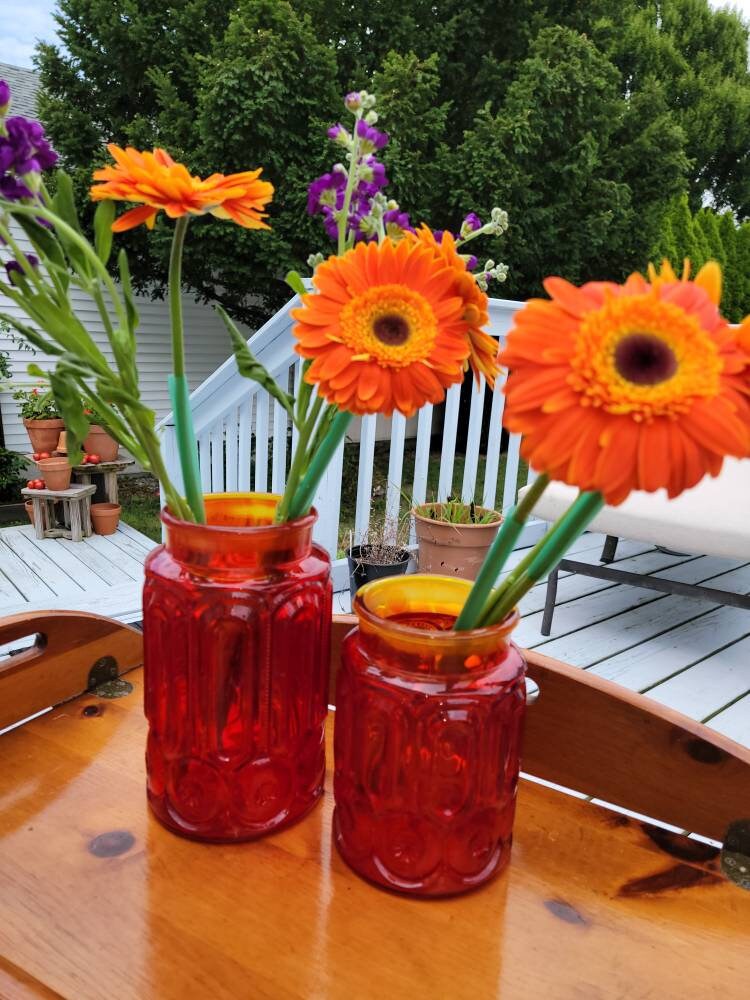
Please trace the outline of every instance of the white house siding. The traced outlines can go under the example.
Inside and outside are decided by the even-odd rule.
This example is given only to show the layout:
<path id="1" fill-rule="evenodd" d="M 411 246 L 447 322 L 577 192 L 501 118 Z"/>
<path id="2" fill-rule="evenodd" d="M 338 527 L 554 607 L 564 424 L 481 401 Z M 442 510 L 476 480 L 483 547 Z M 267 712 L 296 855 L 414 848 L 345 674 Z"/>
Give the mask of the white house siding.
<path id="1" fill-rule="evenodd" d="M 139 295 L 137 302 L 141 320 L 137 334 L 139 375 L 143 401 L 155 410 L 158 419 L 170 411 L 166 379 L 171 367 L 168 305 L 166 300 L 154 300 Z M 221 320 L 210 305 L 200 304 L 187 295 L 183 299 L 184 318 L 186 337 L 186 360 L 187 374 L 191 389 L 199 385 L 225 361 L 231 352 L 228 334 Z M 8 352 L 11 362 L 13 385 L 0 394 L 0 401 L 6 448 L 21 452 L 28 452 L 28 439 L 12 395 L 14 388 L 31 385 L 33 381 L 27 373 L 28 364 L 32 360 L 44 369 L 54 365 L 54 360 L 42 355 L 33 355 L 15 346 L 4 333 L 0 332 L 0 351 Z M 71 289 L 71 299 L 75 311 L 107 358 L 113 360 L 101 320 L 93 302 L 82 291 Z M 12 301 L 0 295 L 0 311 L 26 319 Z M 25 239 L 18 237 L 19 243 L 27 249 L 31 249 Z M 1 269 L 0 280 L 5 280 L 5 269 Z"/>

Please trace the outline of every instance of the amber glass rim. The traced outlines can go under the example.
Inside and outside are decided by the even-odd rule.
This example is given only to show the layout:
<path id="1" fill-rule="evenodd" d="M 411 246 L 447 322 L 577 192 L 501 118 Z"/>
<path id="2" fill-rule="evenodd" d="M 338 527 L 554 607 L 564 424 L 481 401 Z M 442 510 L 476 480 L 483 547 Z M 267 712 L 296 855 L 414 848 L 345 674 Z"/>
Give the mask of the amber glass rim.
<path id="1" fill-rule="evenodd" d="M 174 528 L 178 530 L 200 530 L 216 537 L 227 535 L 246 538 L 250 534 L 254 534 L 258 538 L 275 533 L 282 529 L 303 529 L 311 526 L 319 519 L 316 509 L 312 507 L 308 514 L 287 522 L 240 526 L 236 525 L 202 524 L 184 520 L 173 515 L 165 506 L 160 513 L 160 519 L 167 529 Z M 204 499 L 207 504 L 234 499 L 255 501 L 274 500 L 278 502 L 281 498 L 279 494 L 248 492 L 224 492 L 226 493 L 205 494 Z"/>
<path id="2" fill-rule="evenodd" d="M 471 581 L 451 577 L 429 574 L 408 574 L 404 576 L 383 578 L 365 585 L 358 590 L 352 604 L 352 609 L 360 621 L 365 623 L 375 630 L 388 636 L 405 640 L 411 645 L 417 642 L 436 651 L 441 647 L 454 647 L 459 642 L 495 642 L 511 634 L 520 620 L 519 608 L 515 608 L 500 622 L 490 626 L 466 630 L 428 631 L 394 621 L 373 611 L 366 603 L 368 598 L 391 587 L 402 589 L 409 586 L 449 584 L 452 588 L 464 584 L 467 598 L 472 585 Z"/>

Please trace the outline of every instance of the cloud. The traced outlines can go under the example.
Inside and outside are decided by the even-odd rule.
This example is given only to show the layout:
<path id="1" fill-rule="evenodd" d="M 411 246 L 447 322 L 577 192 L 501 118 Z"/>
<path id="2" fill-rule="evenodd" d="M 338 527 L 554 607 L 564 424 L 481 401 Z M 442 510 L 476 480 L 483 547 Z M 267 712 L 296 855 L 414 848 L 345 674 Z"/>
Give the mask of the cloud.
<path id="1" fill-rule="evenodd" d="M 0 61 L 18 66 L 31 67 L 33 54 L 37 40 L 56 42 L 55 30 L 56 26 L 52 15 L 57 0 L 0 0 L 1 15 L 0 20 Z"/>

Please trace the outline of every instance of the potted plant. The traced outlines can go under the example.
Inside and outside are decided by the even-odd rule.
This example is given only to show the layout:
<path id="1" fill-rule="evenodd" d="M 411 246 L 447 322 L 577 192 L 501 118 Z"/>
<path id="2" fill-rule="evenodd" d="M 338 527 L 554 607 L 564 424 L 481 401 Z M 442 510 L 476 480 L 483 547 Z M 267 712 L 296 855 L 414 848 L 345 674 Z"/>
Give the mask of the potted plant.
<path id="1" fill-rule="evenodd" d="M 102 462 L 109 462 L 117 460 L 119 451 L 119 444 L 108 432 L 104 418 L 90 407 L 84 407 L 84 413 L 90 424 L 88 432 L 83 442 L 83 446 L 85 454 L 94 454 L 99 456 Z"/>
<path id="2" fill-rule="evenodd" d="M 118 503 L 104 502 L 99 503 L 93 503 L 90 510 L 94 533 L 101 535 L 110 535 L 115 533 L 119 522 L 121 511 L 121 507 Z"/>
<path id="3" fill-rule="evenodd" d="M 13 394 L 13 399 L 19 403 L 20 414 L 29 437 L 33 453 L 54 451 L 64 424 L 51 389 L 39 385 L 29 389 L 18 389 Z"/>
<path id="4" fill-rule="evenodd" d="M 359 587 L 374 580 L 405 573 L 408 568 L 411 556 L 406 544 L 408 527 L 405 522 L 396 523 L 383 517 L 372 522 L 366 534 L 358 545 L 351 545 L 347 551 L 350 585 L 350 593 L 352 600 Z"/>
<path id="5" fill-rule="evenodd" d="M 422 504 L 413 509 L 418 546 L 419 572 L 461 577 L 467 579 L 475 579 L 486 554 L 496 535 L 502 520 L 502 515 L 498 512 L 456 499 L 449 498 L 445 503 L 434 502 Z"/>

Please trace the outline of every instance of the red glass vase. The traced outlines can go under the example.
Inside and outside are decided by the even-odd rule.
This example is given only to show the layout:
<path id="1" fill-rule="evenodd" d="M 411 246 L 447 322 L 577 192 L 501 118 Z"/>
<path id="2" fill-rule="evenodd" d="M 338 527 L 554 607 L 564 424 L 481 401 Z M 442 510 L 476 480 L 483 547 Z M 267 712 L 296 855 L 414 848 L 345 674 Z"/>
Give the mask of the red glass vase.
<path id="1" fill-rule="evenodd" d="M 359 625 L 345 638 L 338 680 L 335 720 L 334 835 L 340 854 L 357 873 L 382 886 L 421 896 L 451 895 L 473 889 L 496 875 L 509 860 L 520 762 L 520 746 L 525 707 L 525 662 L 509 637 L 519 618 L 515 611 L 499 626 L 464 632 L 451 630 L 472 583 L 456 578 L 416 575 L 376 581 L 359 590 L 353 605 Z"/>
<path id="2" fill-rule="evenodd" d="M 199 840 L 229 842 L 259 837 L 302 818 L 322 794 L 325 765 L 324 740 L 330 648 L 331 594 L 330 561 L 326 552 L 311 543 L 315 513 L 286 524 L 272 525 L 277 496 L 228 494 L 206 496 L 207 525 L 195 525 L 162 513 L 167 542 L 153 551 L 146 561 L 144 595 L 145 712 L 149 726 L 146 756 L 149 802 L 155 815 L 168 829 Z"/>

